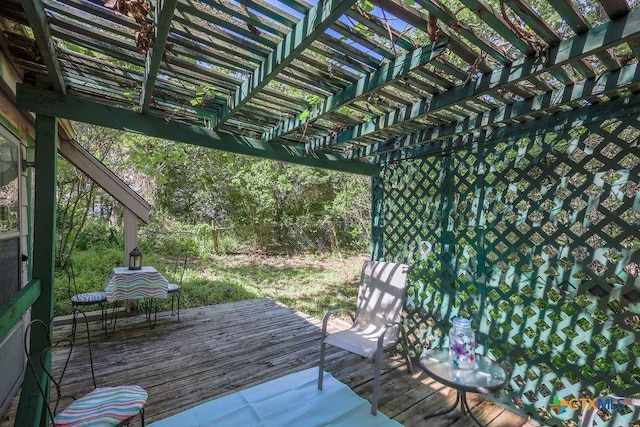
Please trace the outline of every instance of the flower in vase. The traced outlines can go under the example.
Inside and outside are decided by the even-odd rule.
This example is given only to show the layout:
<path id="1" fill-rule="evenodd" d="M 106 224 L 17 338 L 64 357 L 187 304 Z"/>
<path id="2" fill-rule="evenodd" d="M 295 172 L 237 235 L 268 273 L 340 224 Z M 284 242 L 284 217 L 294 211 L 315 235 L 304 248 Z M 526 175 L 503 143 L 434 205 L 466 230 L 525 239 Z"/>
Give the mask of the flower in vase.
<path id="1" fill-rule="evenodd" d="M 468 352 L 468 351 L 463 344 L 456 342 L 454 342 L 451 346 L 452 350 L 453 350 L 455 355 L 458 356 L 466 356 Z"/>

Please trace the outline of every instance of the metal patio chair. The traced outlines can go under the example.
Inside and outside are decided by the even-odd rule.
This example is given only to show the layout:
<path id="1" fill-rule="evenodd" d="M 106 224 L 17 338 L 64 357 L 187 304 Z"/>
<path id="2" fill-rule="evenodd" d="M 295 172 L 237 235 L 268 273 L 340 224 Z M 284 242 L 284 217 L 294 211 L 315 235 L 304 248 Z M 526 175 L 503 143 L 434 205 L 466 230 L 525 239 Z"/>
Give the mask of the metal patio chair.
<path id="1" fill-rule="evenodd" d="M 181 295 L 182 291 L 181 288 L 184 275 L 188 261 L 188 255 L 189 254 L 185 253 L 177 257 L 174 264 L 173 278 L 176 279 L 179 272 L 179 278 L 178 283 L 170 282 L 168 286 L 168 293 L 171 297 L 171 313 L 173 317 L 177 312 L 177 317 L 178 323 L 180 320 L 180 309 Z M 177 310 L 174 310 L 174 299 L 177 299 Z"/>
<path id="2" fill-rule="evenodd" d="M 104 331 L 107 332 L 107 298 L 106 293 L 102 291 L 88 292 L 80 293 L 78 290 L 75 279 L 75 274 L 71 260 L 67 259 L 64 263 L 63 268 L 67 278 L 68 286 L 68 292 L 73 311 L 72 326 L 72 336 L 75 336 L 77 319 L 75 309 L 93 306 L 99 306 L 101 313 L 101 324 Z"/>
<path id="3" fill-rule="evenodd" d="M 24 337 L 24 349 L 27 356 L 28 364 L 30 370 L 34 376 L 40 393 L 46 403 L 47 413 L 54 427 L 87 425 L 114 426 L 127 425 L 131 419 L 140 414 L 142 426 L 144 427 L 144 409 L 148 396 L 147 392 L 140 386 L 134 385 L 107 387 L 97 388 L 92 357 L 90 335 L 86 315 L 81 310 L 76 310 L 76 319 L 79 315 L 84 319 L 87 335 L 87 343 L 92 380 L 94 389 L 76 400 L 73 396 L 64 395 L 62 391 L 62 384 L 70 362 L 75 342 L 75 335 L 55 342 L 51 342 L 51 335 L 50 326 L 41 320 L 37 319 L 31 321 L 26 329 Z M 30 335 L 37 328 L 41 328 L 47 340 L 46 345 L 35 360 L 29 349 Z M 55 348 L 59 351 L 64 351 L 64 365 L 57 378 L 50 371 L 46 361 L 51 359 L 51 352 Z M 51 403 L 47 398 L 51 395 L 42 386 L 41 380 L 44 375 L 48 377 L 56 392 L 55 404 L 51 408 Z M 61 402 L 68 398 L 72 399 L 71 403 L 62 410 L 58 411 Z"/>
<path id="4" fill-rule="evenodd" d="M 325 348 L 327 344 L 343 349 L 370 359 L 374 359 L 375 365 L 373 395 L 371 402 L 371 413 L 376 416 L 379 397 L 379 388 L 383 350 L 397 344 L 401 334 L 403 341 L 408 372 L 412 372 L 411 362 L 408 353 L 408 343 L 406 333 L 401 321 L 405 297 L 405 292 L 409 265 L 384 262 L 366 261 L 363 266 L 358 294 L 357 306 L 355 316 L 346 309 L 339 309 L 331 310 L 324 316 L 322 330 L 319 368 L 318 389 L 322 389 L 324 366 Z M 347 311 L 354 322 L 349 329 L 330 334 L 327 333 L 327 327 L 330 317 L 340 311 Z"/>

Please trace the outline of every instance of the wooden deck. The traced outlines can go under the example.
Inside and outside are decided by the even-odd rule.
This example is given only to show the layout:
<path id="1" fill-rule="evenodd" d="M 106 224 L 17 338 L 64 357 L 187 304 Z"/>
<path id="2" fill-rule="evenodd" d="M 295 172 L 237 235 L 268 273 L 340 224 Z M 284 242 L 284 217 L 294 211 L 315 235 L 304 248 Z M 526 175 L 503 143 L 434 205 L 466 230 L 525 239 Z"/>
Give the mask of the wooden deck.
<path id="1" fill-rule="evenodd" d="M 92 345 L 98 386 L 133 384 L 142 385 L 150 393 L 146 409 L 146 422 L 151 423 L 204 402 L 281 376 L 317 365 L 321 322 L 266 298 L 247 301 L 183 310 L 180 323 L 168 313 L 159 313 L 156 329 L 150 329 L 143 316 L 119 320 L 114 335 L 106 339 L 97 329 L 92 331 Z M 455 391 L 438 384 L 415 367 L 412 375 L 408 374 L 400 359 L 394 359 L 386 355 L 383 368 L 380 410 L 406 426 L 471 426 L 473 421 L 456 410 L 446 416 L 425 420 L 424 416 L 444 408 L 455 400 Z M 371 397 L 373 366 L 363 358 L 328 346 L 327 370 L 365 399 Z M 470 395 L 470 403 L 477 417 L 489 426 L 531 426 L 535 425 L 491 402 Z M 80 347 L 70 365 L 75 370 L 68 374 L 66 392 L 79 395 L 91 389 L 86 353 Z M 0 423 L 1 427 L 12 425 L 16 405 L 12 404 Z M 56 334 L 67 333 L 68 327 L 58 327 Z M 61 364 L 59 358 L 54 357 L 54 366 Z M 132 427 L 141 424 L 137 417 Z"/>

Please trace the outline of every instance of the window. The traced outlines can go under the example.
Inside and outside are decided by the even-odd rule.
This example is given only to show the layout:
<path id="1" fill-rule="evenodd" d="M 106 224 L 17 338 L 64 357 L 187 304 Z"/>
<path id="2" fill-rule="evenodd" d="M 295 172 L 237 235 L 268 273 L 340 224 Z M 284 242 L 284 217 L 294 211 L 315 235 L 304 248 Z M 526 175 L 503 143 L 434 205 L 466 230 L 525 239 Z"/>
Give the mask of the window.
<path id="1" fill-rule="evenodd" d="M 0 307 L 5 305 L 20 289 L 20 205 L 19 194 L 20 172 L 19 149 L 18 142 L 0 125 Z"/>

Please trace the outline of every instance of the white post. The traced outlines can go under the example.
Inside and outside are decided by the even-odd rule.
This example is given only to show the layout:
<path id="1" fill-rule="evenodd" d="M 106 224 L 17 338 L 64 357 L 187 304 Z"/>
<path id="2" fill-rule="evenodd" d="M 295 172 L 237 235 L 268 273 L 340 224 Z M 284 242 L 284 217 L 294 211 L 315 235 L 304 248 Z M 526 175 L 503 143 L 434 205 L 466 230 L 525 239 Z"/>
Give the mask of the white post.
<path id="1" fill-rule="evenodd" d="M 129 266 L 129 254 L 137 245 L 137 232 L 138 230 L 137 217 L 131 210 L 124 206 L 124 266 Z M 126 300 L 126 312 L 137 311 L 137 300 Z"/>

